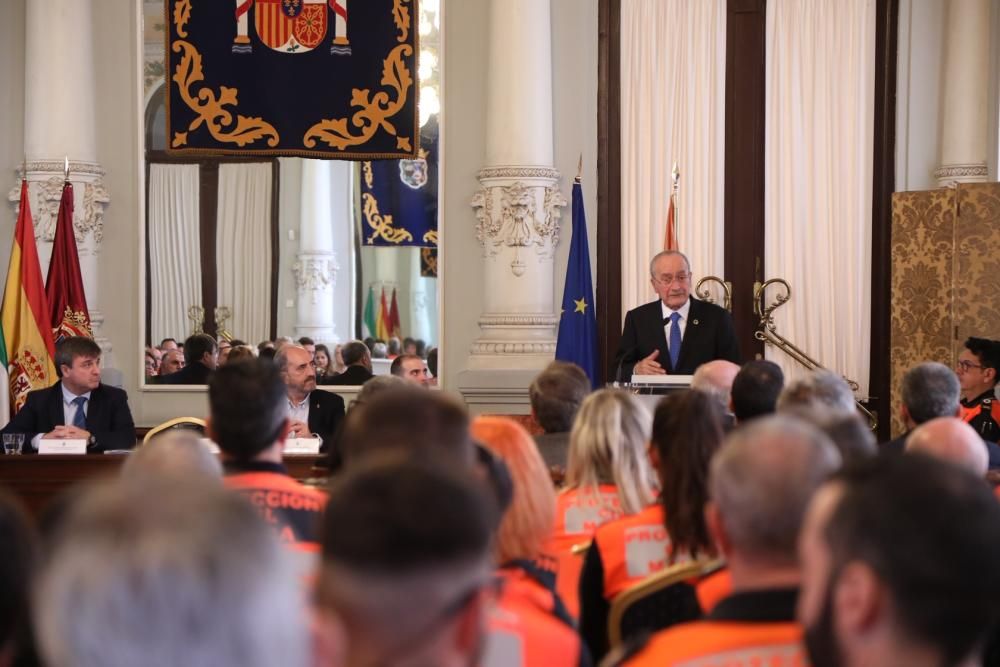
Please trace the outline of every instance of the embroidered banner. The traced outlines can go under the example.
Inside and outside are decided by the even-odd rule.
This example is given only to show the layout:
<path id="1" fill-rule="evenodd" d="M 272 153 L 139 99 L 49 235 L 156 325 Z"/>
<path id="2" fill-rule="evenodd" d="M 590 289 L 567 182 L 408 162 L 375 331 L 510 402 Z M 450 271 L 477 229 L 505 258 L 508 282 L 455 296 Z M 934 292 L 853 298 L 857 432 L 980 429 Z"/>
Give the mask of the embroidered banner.
<path id="1" fill-rule="evenodd" d="M 417 159 L 367 161 L 362 163 L 361 204 L 363 237 L 365 245 L 380 246 L 412 246 L 430 248 L 437 248 L 438 144 L 437 115 L 432 115 L 422 129 Z"/>
<path id="2" fill-rule="evenodd" d="M 168 153 L 288 156 L 358 160 L 415 157 L 420 145 L 417 108 L 416 59 L 418 36 L 415 23 L 417 0 L 165 0 L 168 26 L 166 52 Z"/>

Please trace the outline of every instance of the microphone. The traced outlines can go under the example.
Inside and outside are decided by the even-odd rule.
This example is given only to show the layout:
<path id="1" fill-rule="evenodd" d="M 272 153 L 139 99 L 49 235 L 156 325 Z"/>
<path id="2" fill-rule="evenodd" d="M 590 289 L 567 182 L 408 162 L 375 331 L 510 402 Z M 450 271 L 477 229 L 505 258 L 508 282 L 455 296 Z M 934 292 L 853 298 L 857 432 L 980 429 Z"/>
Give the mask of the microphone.
<path id="1" fill-rule="evenodd" d="M 615 381 L 614 386 L 617 387 L 622 383 L 621 378 L 621 374 L 626 358 L 632 357 L 636 352 L 636 346 L 629 346 L 620 356 L 615 375 Z"/>

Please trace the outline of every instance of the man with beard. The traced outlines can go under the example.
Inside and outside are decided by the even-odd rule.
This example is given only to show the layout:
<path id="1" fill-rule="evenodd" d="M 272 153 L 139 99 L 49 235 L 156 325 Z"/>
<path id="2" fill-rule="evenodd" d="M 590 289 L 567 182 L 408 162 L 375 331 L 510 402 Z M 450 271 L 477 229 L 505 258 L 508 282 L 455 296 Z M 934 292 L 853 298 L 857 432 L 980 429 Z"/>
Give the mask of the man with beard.
<path id="1" fill-rule="evenodd" d="M 308 438 L 315 434 L 319 436 L 322 442 L 320 451 L 328 451 L 339 425 L 345 414 L 345 406 L 343 398 L 332 392 L 317 390 L 317 377 L 312 353 L 302 346 L 295 344 L 286 344 L 275 354 L 274 361 L 287 389 L 287 406 L 288 416 L 291 421 L 289 437 L 300 438 Z"/>
<path id="2" fill-rule="evenodd" d="M 916 453 L 898 457 L 880 457 L 857 464 L 823 486 L 811 502 L 799 544 L 804 576 L 797 615 L 805 627 L 811 663 L 817 667 L 847 665 L 978 665 L 983 642 L 1000 617 L 1000 508 L 986 484 L 969 471 Z"/>
<path id="3" fill-rule="evenodd" d="M 828 438 L 812 426 L 786 416 L 760 418 L 733 432 L 711 462 L 709 482 L 710 499 L 705 510 L 709 530 L 728 566 L 732 581 L 732 594 L 719 601 L 704 620 L 680 624 L 657 633 L 640 653 L 624 664 L 637 667 L 688 664 L 706 665 L 803 664 L 802 627 L 794 621 L 800 574 L 796 548 L 801 521 L 812 494 L 840 465 L 840 455 Z"/>

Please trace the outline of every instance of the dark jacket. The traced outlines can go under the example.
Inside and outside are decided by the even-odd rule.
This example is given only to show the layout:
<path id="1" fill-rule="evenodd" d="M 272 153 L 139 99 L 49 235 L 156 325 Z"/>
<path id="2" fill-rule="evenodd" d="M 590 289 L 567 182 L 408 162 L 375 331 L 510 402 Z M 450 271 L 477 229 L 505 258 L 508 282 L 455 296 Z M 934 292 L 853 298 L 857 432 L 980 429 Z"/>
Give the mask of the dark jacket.
<path id="1" fill-rule="evenodd" d="M 194 362 L 174 373 L 158 377 L 157 384 L 196 385 L 206 385 L 213 371 L 200 362 Z"/>
<path id="2" fill-rule="evenodd" d="M 362 385 L 374 376 L 369 370 L 361 366 L 353 365 L 346 368 L 344 372 L 334 376 L 321 378 L 317 380 L 318 384 L 324 385 L 345 386 L 351 386 Z"/>
<path id="3" fill-rule="evenodd" d="M 134 422 L 128 405 L 126 392 L 121 389 L 102 384 L 92 391 L 87 406 L 86 429 L 94 438 L 94 442 L 88 445 L 88 451 L 95 452 L 133 448 L 136 442 Z M 35 435 L 52 431 L 56 426 L 65 425 L 62 385 L 60 381 L 48 388 L 30 392 L 24 405 L 1 432 L 4 433 L 24 433 L 27 441 L 25 451 L 31 450 L 30 441 Z"/>
<path id="4" fill-rule="evenodd" d="M 321 452 L 327 452 L 334 441 L 336 432 L 345 414 L 345 404 L 343 398 L 334 393 L 321 390 L 315 390 L 310 393 L 309 400 L 309 408 L 308 425 L 311 432 L 319 435 L 322 439 Z"/>

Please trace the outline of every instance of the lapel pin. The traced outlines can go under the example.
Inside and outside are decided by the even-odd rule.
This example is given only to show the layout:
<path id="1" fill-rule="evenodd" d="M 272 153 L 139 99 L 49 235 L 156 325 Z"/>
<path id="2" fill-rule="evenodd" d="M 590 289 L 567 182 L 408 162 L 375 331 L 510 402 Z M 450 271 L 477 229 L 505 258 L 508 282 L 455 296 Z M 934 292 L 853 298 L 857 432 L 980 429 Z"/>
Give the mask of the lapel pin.
<path id="1" fill-rule="evenodd" d="M 692 322 L 693 325 L 697 325 L 699 324 L 699 320 L 698 319 L 694 319 Z"/>

